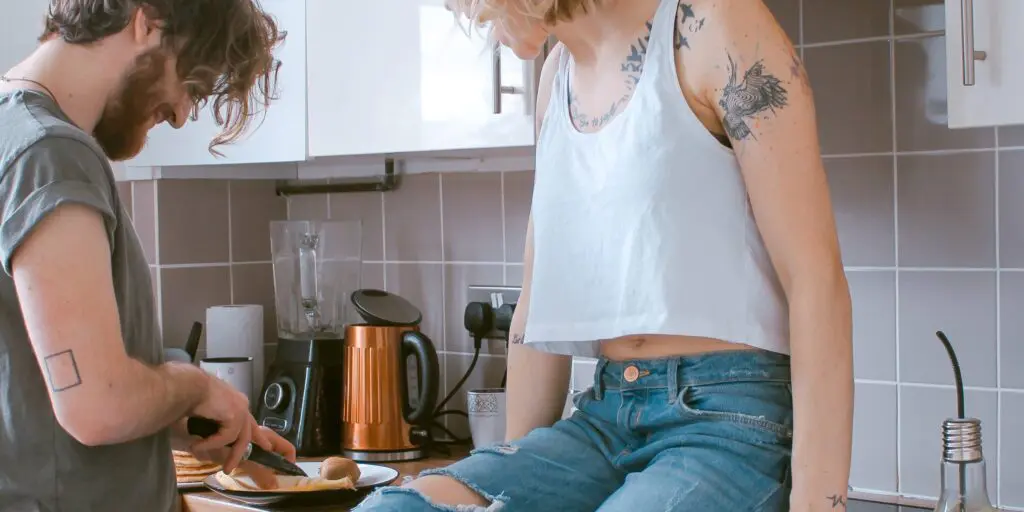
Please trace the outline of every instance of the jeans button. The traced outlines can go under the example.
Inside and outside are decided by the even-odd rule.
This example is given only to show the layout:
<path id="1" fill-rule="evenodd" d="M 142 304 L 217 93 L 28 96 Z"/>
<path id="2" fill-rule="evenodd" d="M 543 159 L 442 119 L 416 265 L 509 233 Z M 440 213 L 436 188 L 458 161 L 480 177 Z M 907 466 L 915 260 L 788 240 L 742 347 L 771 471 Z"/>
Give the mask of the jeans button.
<path id="1" fill-rule="evenodd" d="M 626 381 L 631 383 L 636 381 L 639 377 L 639 371 L 635 365 L 629 365 L 624 371 L 623 376 Z"/>

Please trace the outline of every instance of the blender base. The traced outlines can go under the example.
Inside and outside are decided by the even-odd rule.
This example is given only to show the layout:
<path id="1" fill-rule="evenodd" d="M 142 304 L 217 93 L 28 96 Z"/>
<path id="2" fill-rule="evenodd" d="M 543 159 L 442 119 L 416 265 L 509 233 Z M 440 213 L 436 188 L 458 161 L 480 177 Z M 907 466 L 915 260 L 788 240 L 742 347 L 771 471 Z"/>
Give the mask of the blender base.
<path id="1" fill-rule="evenodd" d="M 341 446 L 340 425 L 342 389 L 342 354 L 343 338 L 313 338 L 303 339 L 279 338 L 275 361 L 266 376 L 263 390 L 256 403 L 256 419 L 259 424 L 275 431 L 294 445 L 298 456 L 319 456 L 337 453 Z"/>

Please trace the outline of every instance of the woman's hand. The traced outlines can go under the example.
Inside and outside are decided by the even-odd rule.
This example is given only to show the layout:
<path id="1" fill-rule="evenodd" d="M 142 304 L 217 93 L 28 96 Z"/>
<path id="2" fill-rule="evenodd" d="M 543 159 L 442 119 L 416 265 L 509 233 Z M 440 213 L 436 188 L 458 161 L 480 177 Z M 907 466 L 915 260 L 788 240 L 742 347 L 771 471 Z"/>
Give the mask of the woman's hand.
<path id="1" fill-rule="evenodd" d="M 271 429 L 257 425 L 255 419 L 250 416 L 252 438 L 252 442 L 265 450 L 280 454 L 290 462 L 295 462 L 296 456 L 296 451 L 293 445 Z M 277 479 L 274 471 L 264 466 L 248 461 L 242 461 L 238 466 L 262 489 L 273 489 L 277 487 Z M 224 464 L 231 457 L 231 449 L 226 447 L 209 450 L 196 450 L 191 453 L 199 460 Z"/>

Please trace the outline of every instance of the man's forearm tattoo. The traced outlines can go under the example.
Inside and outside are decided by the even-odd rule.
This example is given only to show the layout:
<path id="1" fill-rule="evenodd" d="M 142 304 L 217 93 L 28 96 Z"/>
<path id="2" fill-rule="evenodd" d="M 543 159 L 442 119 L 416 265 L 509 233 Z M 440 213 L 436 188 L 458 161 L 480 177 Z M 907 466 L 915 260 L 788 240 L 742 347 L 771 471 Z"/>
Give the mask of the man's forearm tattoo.
<path id="1" fill-rule="evenodd" d="M 73 352 L 69 349 L 44 357 L 44 366 L 52 392 L 61 392 L 81 385 L 82 381 Z"/>
<path id="2" fill-rule="evenodd" d="M 524 335 L 521 333 L 516 333 L 511 336 L 509 340 L 510 344 L 516 344 L 516 345 L 525 343 L 524 342 Z"/>
<path id="3" fill-rule="evenodd" d="M 732 55 L 728 55 L 730 72 L 729 80 L 723 89 L 719 104 L 724 111 L 723 122 L 725 130 L 733 140 L 742 140 L 755 137 L 747 120 L 753 121 L 755 128 L 760 117 L 781 109 L 788 105 L 788 92 L 783 86 L 781 80 L 766 71 L 763 62 L 759 60 L 746 70 L 742 80 L 738 80 L 738 64 L 733 60 Z"/>

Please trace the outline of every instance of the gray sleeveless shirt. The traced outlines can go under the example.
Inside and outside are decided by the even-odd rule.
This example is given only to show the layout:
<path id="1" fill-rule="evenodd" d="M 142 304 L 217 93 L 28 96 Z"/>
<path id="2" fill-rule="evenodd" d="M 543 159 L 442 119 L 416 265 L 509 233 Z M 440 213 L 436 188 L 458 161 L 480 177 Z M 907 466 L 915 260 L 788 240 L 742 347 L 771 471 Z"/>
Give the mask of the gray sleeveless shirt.
<path id="1" fill-rule="evenodd" d="M 96 447 L 85 447 L 64 431 L 55 418 L 42 374 L 29 341 L 11 273 L 11 257 L 19 245 L 42 219 L 61 204 L 73 203 L 92 207 L 103 216 L 109 237 L 114 289 L 126 351 L 131 357 L 148 364 L 162 364 L 162 344 L 157 327 L 155 304 L 148 265 L 130 220 L 118 196 L 110 164 L 91 136 L 74 126 L 49 96 L 33 91 L 0 92 L 0 259 L 4 272 L 0 274 L 0 510 L 5 512 L 170 511 L 176 504 L 174 471 L 168 432 L 122 444 Z M 105 414 L 102 407 L 95 414 Z"/>

